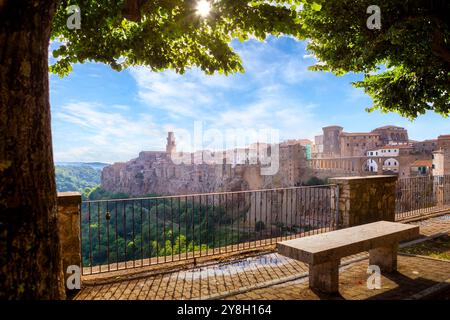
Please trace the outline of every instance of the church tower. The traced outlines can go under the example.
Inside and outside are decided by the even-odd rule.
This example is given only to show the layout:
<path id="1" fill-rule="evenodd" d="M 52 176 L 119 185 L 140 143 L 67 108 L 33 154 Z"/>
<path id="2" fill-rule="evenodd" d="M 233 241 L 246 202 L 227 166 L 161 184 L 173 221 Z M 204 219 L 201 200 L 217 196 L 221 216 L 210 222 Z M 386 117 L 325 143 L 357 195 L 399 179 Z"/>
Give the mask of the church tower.
<path id="1" fill-rule="evenodd" d="M 168 134 L 167 141 L 166 149 L 166 153 L 170 155 L 171 154 L 176 152 L 176 148 L 175 137 L 173 132 L 169 132 Z"/>

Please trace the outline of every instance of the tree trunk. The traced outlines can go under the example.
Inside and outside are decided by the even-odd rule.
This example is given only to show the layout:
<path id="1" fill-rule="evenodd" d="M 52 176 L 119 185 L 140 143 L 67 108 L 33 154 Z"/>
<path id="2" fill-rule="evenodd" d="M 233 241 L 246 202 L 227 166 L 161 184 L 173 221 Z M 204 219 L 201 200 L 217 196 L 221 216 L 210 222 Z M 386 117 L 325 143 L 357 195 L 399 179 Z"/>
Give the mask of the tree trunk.
<path id="1" fill-rule="evenodd" d="M 51 28 L 51 23 L 59 1 L 43 0 L 0 0 L 0 299 L 57 299 L 64 298 L 63 276 L 61 266 L 59 240 L 57 232 L 56 193 L 52 147 L 50 114 L 48 72 L 48 50 Z"/>

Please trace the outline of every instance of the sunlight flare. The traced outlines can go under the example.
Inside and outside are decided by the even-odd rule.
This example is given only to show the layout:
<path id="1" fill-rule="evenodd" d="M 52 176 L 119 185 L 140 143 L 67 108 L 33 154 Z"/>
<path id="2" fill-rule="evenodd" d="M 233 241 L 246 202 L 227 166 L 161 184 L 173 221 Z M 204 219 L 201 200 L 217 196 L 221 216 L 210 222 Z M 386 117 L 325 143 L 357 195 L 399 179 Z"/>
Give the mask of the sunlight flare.
<path id="1" fill-rule="evenodd" d="M 210 1 L 205 0 L 201 0 L 197 2 L 196 12 L 197 14 L 202 17 L 207 17 L 210 13 L 211 9 L 211 5 Z"/>

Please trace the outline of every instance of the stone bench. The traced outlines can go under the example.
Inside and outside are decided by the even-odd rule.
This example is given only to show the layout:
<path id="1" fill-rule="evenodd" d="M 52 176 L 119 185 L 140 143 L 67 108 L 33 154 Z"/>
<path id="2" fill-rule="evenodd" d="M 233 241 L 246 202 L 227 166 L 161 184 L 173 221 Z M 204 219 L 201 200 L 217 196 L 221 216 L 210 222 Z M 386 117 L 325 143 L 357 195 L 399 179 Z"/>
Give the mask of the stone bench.
<path id="1" fill-rule="evenodd" d="M 379 266 L 382 272 L 394 272 L 397 268 L 397 252 L 399 242 L 412 239 L 419 236 L 419 226 L 383 221 L 377 222 L 330 232 L 292 240 L 281 242 L 277 244 L 278 252 L 283 255 L 303 262 L 309 264 L 309 284 L 311 288 L 327 293 L 338 293 L 339 275 L 339 266 L 341 258 L 369 250 L 369 264 Z"/>

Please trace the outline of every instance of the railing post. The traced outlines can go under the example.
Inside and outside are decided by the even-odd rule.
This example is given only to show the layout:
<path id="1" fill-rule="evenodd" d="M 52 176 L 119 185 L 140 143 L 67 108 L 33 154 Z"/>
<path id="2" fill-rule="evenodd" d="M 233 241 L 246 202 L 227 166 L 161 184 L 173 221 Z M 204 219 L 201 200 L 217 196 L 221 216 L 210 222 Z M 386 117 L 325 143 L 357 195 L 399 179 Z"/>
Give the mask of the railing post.
<path id="1" fill-rule="evenodd" d="M 395 192 L 397 176 L 378 176 L 356 177 L 330 178 L 330 183 L 338 185 L 339 191 L 337 211 L 339 215 L 339 227 L 345 228 L 359 225 L 383 220 L 386 221 L 395 221 Z"/>
<path id="2" fill-rule="evenodd" d="M 81 252 L 80 229 L 80 224 L 81 194 L 77 192 L 66 192 L 62 193 L 58 193 L 57 201 L 58 217 L 58 229 L 61 247 L 63 270 L 65 277 L 65 282 L 66 293 L 70 293 L 66 284 L 68 277 L 72 275 L 67 273 L 68 266 L 77 266 L 81 268 Z"/>
<path id="3" fill-rule="evenodd" d="M 340 215 L 339 204 L 340 194 L 339 185 L 336 185 L 336 197 L 335 202 L 336 218 L 335 225 L 336 229 L 339 229 L 340 225 Z"/>

